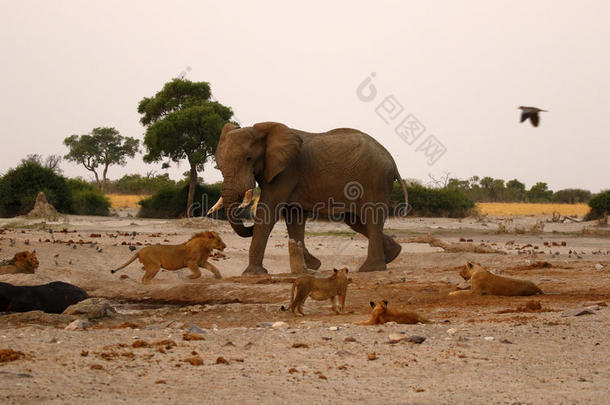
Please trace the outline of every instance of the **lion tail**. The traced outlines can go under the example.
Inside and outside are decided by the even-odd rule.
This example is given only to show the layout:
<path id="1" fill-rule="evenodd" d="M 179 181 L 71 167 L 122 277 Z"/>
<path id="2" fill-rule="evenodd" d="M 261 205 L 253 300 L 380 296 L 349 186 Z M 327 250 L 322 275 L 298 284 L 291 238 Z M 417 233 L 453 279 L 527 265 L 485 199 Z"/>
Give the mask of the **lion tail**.
<path id="1" fill-rule="evenodd" d="M 135 253 L 131 259 L 121 266 L 115 269 L 111 270 L 112 275 L 113 274 L 129 265 L 130 264 L 138 258 L 139 254 L 137 253 Z"/>

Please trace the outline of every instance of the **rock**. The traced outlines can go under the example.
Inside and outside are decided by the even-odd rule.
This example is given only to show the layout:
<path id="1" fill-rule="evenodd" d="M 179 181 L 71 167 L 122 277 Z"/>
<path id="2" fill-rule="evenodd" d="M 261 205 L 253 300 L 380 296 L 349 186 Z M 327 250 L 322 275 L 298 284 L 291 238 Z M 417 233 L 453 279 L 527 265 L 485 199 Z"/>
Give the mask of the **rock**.
<path id="1" fill-rule="evenodd" d="M 595 265 L 596 270 L 600 270 L 604 269 L 604 266 L 602 264 L 598 263 L 596 264 Z"/>
<path id="2" fill-rule="evenodd" d="M 426 339 L 426 337 L 424 337 L 416 335 L 413 335 L 409 337 L 408 341 L 411 343 L 419 344 L 423 343 Z"/>
<path id="3" fill-rule="evenodd" d="M 277 321 L 271 325 L 271 328 L 276 329 L 281 329 L 288 328 L 289 326 L 289 324 L 285 322 L 281 321 Z"/>
<path id="4" fill-rule="evenodd" d="M 228 365 L 229 363 L 229 361 L 223 357 L 221 356 L 219 356 L 216 360 L 215 364 L 223 364 Z"/>
<path id="5" fill-rule="evenodd" d="M 455 328 L 450 328 L 445 332 L 450 335 L 454 335 L 457 331 L 457 329 Z"/>
<path id="6" fill-rule="evenodd" d="M 337 351 L 335 354 L 339 356 L 351 356 L 355 355 L 355 354 L 349 351 L 345 350 L 342 349 L 342 350 Z"/>
<path id="7" fill-rule="evenodd" d="M 189 334 L 190 333 L 201 334 L 205 334 L 206 332 L 205 330 L 197 326 L 198 325 L 191 324 L 188 329 Z"/>
<path id="8" fill-rule="evenodd" d="M 404 335 L 398 334 L 390 334 L 388 343 L 392 344 L 397 343 L 403 340 L 404 340 L 408 338 Z"/>
<path id="9" fill-rule="evenodd" d="M 63 329 L 71 331 L 78 330 L 86 330 L 90 323 L 84 320 L 80 319 L 79 320 L 75 320 L 68 325 Z"/>
<path id="10" fill-rule="evenodd" d="M 484 337 L 484 340 L 489 341 L 493 341 L 494 339 L 495 338 L 491 336 L 488 336 Z"/>
<path id="11" fill-rule="evenodd" d="M 109 301 L 103 298 L 89 298 L 68 307 L 63 313 L 67 315 L 84 315 L 88 319 L 115 318 L 118 314 L 116 310 L 110 305 Z"/>
<path id="12" fill-rule="evenodd" d="M 345 342 L 357 342 L 357 341 L 354 337 L 350 336 L 349 336 L 344 339 Z"/>
<path id="13" fill-rule="evenodd" d="M 504 338 L 505 339 L 502 339 L 501 338 L 500 343 L 509 344 L 513 344 L 513 342 L 509 340 Z"/>
<path id="14" fill-rule="evenodd" d="M 585 315 L 590 314 L 595 314 L 594 310 L 590 308 L 581 308 L 579 309 L 573 309 L 564 311 L 561 315 L 561 317 L 569 317 Z"/>
<path id="15" fill-rule="evenodd" d="M 274 323 L 270 322 L 260 322 L 255 326 L 265 328 L 270 328 L 272 327 Z"/>
<path id="16" fill-rule="evenodd" d="M 372 352 L 367 354 L 367 358 L 369 361 L 376 360 L 378 358 L 375 352 Z"/>
<path id="17" fill-rule="evenodd" d="M 332 326 L 327 329 L 330 331 L 338 331 L 339 329 L 340 328 L 336 326 Z"/>

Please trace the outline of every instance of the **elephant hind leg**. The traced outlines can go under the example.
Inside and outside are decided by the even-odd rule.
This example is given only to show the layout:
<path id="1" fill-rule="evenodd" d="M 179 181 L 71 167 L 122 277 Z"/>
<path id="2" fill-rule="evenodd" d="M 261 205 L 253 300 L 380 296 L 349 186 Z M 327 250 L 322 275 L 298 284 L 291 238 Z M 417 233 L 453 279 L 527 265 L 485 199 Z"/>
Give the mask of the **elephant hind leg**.
<path id="1" fill-rule="evenodd" d="M 378 271 L 387 269 L 383 243 L 384 239 L 383 228 L 383 220 L 379 221 L 372 221 L 376 218 L 370 213 L 366 213 L 367 217 L 361 223 L 366 229 L 368 240 L 368 249 L 367 258 L 358 270 L 359 272 Z"/>
<path id="2" fill-rule="evenodd" d="M 400 254 L 402 247 L 391 237 L 383 233 L 383 244 L 384 258 L 386 264 L 391 262 Z M 347 225 L 348 225 L 355 231 L 367 237 L 368 239 L 368 232 L 366 226 L 361 222 L 360 218 L 353 214 L 347 214 L 345 220 Z"/>
<path id="3" fill-rule="evenodd" d="M 385 260 L 386 264 L 392 262 L 400 253 L 402 249 L 401 245 L 398 243 L 391 237 L 383 233 L 383 245 Z"/>

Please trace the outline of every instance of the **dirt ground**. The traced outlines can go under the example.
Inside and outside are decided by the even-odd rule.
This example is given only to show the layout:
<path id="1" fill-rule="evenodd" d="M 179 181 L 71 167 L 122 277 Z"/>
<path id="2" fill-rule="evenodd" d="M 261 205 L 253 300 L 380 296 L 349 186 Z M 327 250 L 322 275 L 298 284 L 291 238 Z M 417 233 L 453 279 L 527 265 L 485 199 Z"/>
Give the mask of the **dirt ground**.
<path id="1" fill-rule="evenodd" d="M 361 402 L 368 403 L 451 404 L 537 404 L 608 403 L 610 343 L 610 232 L 591 223 L 546 223 L 541 233 L 505 233 L 505 229 L 530 229 L 541 217 L 498 218 L 453 220 L 425 218 L 393 219 L 386 224 L 387 233 L 401 240 L 428 233 L 445 241 L 460 243 L 460 239 L 486 243 L 508 254 L 447 253 L 424 244 L 403 244 L 403 253 L 382 272 L 356 273 L 366 254 L 367 241 L 342 224 L 318 222 L 308 224 L 306 246 L 324 262 L 319 274 L 327 277 L 334 267 L 348 267 L 353 281 L 348 290 L 345 315 L 331 315 L 329 302 L 306 301 L 304 318 L 280 310 L 289 303 L 290 281 L 286 227 L 278 223 L 269 241 L 264 262 L 272 276 L 240 277 L 247 263 L 249 240 L 237 237 L 226 223 L 202 218 L 187 220 L 147 220 L 124 216 L 130 212 L 122 211 L 120 217 L 67 217 L 59 223 L 20 219 L 0 220 L 0 257 L 11 257 L 16 251 L 36 249 L 41 266 L 35 274 L 0 275 L 0 281 L 31 286 L 57 280 L 78 284 L 92 296 L 108 298 L 119 314 L 93 322 L 84 330 L 64 330 L 74 316 L 33 313 L 0 315 L 0 402 L 7 404 L 50 403 L 161 403 L 194 401 L 213 403 Z M 200 230 L 217 230 L 226 243 L 225 256 L 213 262 L 225 277 L 216 281 L 206 269 L 199 280 L 188 279 L 189 270 L 159 272 L 153 285 L 142 285 L 140 265 L 134 262 L 116 275 L 109 272 L 132 257 L 129 245 L 139 247 L 151 243 L 181 243 Z M 546 294 L 534 297 L 448 297 L 462 281 L 458 270 L 469 259 L 499 274 L 535 281 Z M 429 324 L 409 325 L 358 326 L 354 323 L 368 318 L 369 301 L 387 299 L 391 308 L 415 310 L 433 321 Z M 593 314 L 566 317 L 564 311 L 593 306 Z M 527 310 L 526 303 L 539 300 L 542 309 Z M 413 335 L 426 338 L 421 345 L 407 341 Z"/>

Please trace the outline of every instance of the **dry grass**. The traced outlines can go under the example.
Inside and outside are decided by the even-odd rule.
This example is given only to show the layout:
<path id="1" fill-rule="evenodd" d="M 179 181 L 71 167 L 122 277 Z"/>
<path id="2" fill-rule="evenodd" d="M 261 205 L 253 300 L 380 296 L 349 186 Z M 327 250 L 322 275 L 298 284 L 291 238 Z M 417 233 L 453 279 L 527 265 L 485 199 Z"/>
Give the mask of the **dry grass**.
<path id="1" fill-rule="evenodd" d="M 119 208 L 139 208 L 138 202 L 143 199 L 149 197 L 146 195 L 133 195 L 111 194 L 105 194 L 109 199 L 111 203 L 112 208 L 116 209 Z"/>
<path id="2" fill-rule="evenodd" d="M 503 216 L 552 215 L 555 211 L 561 215 L 574 216 L 582 216 L 588 213 L 590 207 L 586 204 L 562 204 L 540 203 L 477 203 L 477 207 L 480 213 L 495 216 Z"/>

